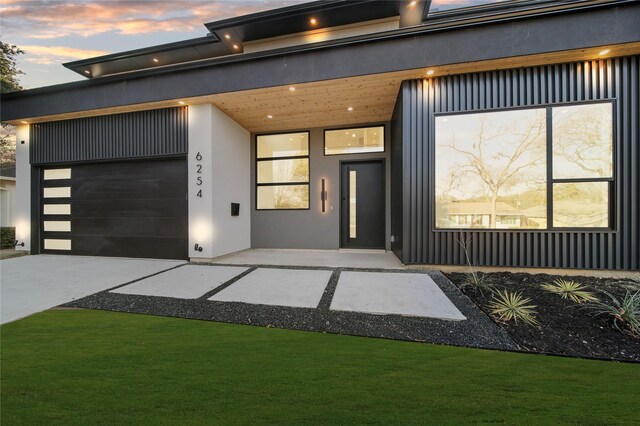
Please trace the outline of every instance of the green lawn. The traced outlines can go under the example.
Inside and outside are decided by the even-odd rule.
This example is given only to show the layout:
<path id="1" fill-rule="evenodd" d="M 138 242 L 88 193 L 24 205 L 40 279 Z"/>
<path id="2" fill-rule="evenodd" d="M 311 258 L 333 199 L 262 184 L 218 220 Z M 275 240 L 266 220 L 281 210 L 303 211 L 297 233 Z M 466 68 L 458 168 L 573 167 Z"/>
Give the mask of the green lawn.
<path id="1" fill-rule="evenodd" d="M 413 343 L 106 312 L 74 310 L 45 312 L 1 327 L 1 419 L 3 425 L 26 424 L 152 424 L 157 425 L 226 424 L 416 424 L 507 423 L 514 424 L 629 424 L 637 422 L 640 392 L 640 365 L 507 353 Z"/>

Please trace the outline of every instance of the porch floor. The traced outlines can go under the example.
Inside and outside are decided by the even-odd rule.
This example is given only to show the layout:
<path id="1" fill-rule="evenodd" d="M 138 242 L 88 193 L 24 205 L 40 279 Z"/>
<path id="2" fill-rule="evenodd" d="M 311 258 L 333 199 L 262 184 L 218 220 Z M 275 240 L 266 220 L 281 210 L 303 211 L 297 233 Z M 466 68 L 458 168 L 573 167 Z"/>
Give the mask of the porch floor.
<path id="1" fill-rule="evenodd" d="M 211 262 L 216 264 L 243 265 L 299 266 L 323 267 L 393 269 L 404 269 L 404 266 L 392 252 L 388 252 L 373 250 L 320 250 L 298 249 L 251 249 L 217 258 Z"/>

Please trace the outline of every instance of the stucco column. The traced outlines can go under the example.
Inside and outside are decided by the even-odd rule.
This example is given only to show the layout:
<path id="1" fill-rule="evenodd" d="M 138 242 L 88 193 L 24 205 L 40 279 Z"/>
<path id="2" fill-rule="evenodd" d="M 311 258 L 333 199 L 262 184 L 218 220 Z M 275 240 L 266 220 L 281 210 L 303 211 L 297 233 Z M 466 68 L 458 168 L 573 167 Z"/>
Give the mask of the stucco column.
<path id="1" fill-rule="evenodd" d="M 16 238 L 20 244 L 24 243 L 24 246 L 20 245 L 15 248 L 18 250 L 31 251 L 31 169 L 29 155 L 29 140 L 30 136 L 29 125 L 21 125 L 16 127 L 16 201 L 15 210 Z"/>

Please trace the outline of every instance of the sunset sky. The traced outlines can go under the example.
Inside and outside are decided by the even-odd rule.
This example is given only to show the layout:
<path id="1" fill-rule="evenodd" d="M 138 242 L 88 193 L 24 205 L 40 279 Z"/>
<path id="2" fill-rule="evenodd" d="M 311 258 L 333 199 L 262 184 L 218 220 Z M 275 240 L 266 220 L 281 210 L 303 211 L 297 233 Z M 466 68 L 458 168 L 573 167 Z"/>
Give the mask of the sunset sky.
<path id="1" fill-rule="evenodd" d="M 20 56 L 18 65 L 25 73 L 20 80 L 25 89 L 63 83 L 84 78 L 60 65 L 65 62 L 203 36 L 207 33 L 203 23 L 240 15 L 307 2 L 296 0 L 112 0 L 0 0 L 0 37 L 3 42 L 17 45 L 28 53 Z M 432 8 L 446 9 L 454 6 L 488 2 L 486 0 L 434 0 Z"/>

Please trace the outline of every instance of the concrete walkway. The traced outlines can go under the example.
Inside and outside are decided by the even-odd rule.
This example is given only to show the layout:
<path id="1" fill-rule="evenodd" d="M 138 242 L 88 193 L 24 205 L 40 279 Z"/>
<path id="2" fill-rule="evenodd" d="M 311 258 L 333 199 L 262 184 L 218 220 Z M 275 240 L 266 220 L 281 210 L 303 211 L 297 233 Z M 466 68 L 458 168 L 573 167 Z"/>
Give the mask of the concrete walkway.
<path id="1" fill-rule="evenodd" d="M 65 306 L 126 312 L 293 329 L 489 348 L 514 349 L 515 345 L 509 336 L 484 314 L 445 277 L 439 272 L 422 273 L 396 269 L 365 269 L 268 265 L 187 265 L 131 283 L 94 294 L 67 304 Z"/>
<path id="2" fill-rule="evenodd" d="M 9 259 L 0 261 L 0 323 L 6 323 L 74 300 L 184 264 L 183 261 L 135 259 L 76 256 L 37 255 Z"/>
<path id="3" fill-rule="evenodd" d="M 214 259 L 213 263 L 218 264 L 249 265 L 268 265 L 322 267 L 393 269 L 401 269 L 405 267 L 393 253 L 373 250 L 329 250 L 277 249 L 251 249 Z"/>
<path id="4" fill-rule="evenodd" d="M 464 316 L 427 274 L 380 270 L 374 271 L 356 270 L 340 272 L 326 269 L 316 270 L 310 268 L 254 267 L 250 269 L 223 265 L 187 265 L 111 290 L 115 293 L 145 296 L 166 297 L 181 299 L 191 299 L 206 298 L 211 301 L 303 308 L 315 308 L 319 306 L 333 275 L 338 276 L 336 288 L 332 292 L 331 310 L 387 315 L 399 315 L 435 318 L 450 320 L 466 320 Z"/>

